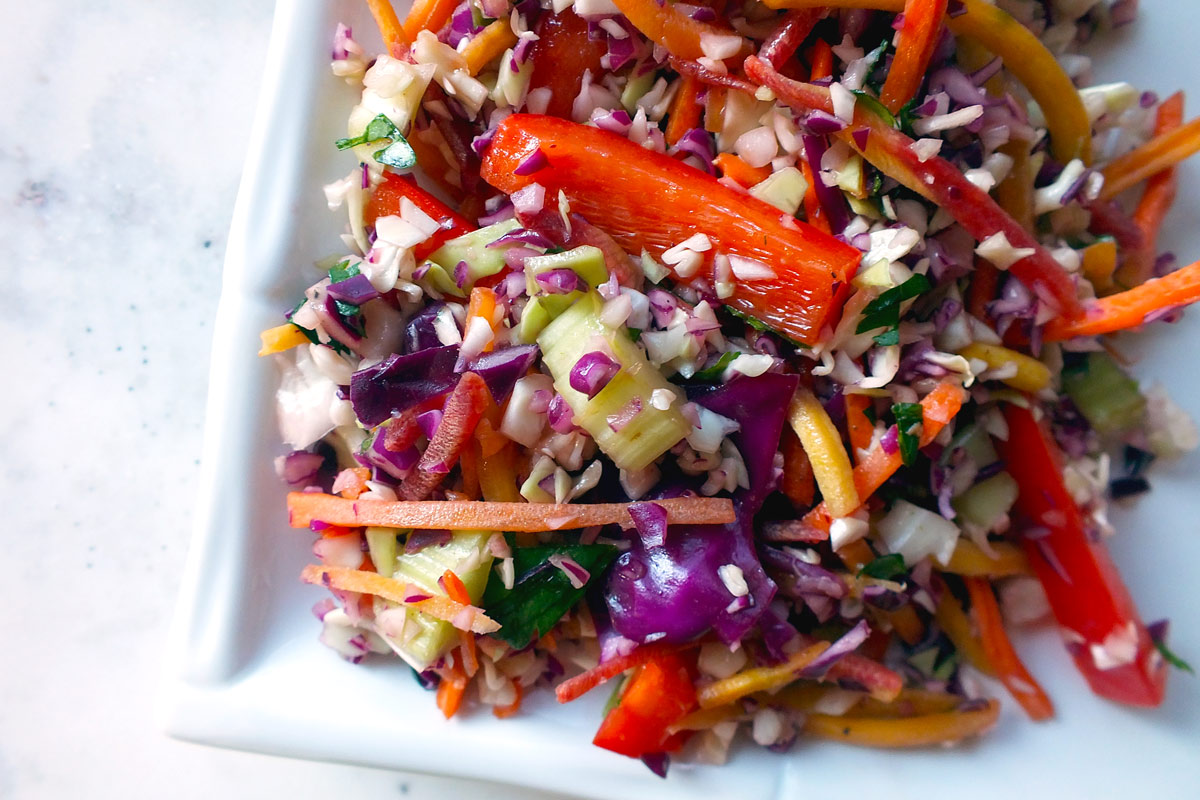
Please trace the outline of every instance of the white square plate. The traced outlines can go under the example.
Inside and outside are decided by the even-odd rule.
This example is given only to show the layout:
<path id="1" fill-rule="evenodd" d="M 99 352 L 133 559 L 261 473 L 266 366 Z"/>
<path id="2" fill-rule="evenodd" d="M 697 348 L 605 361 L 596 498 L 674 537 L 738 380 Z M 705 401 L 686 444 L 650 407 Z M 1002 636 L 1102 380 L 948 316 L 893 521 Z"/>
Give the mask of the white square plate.
<path id="1" fill-rule="evenodd" d="M 480 712 L 446 722 L 400 662 L 349 665 L 317 642 L 319 626 L 308 610 L 324 593 L 297 580 L 299 568 L 310 560 L 310 535 L 286 527 L 283 487 L 272 472 L 271 458 L 280 452 L 273 409 L 274 371 L 255 356 L 258 330 L 273 324 L 315 275 L 308 266 L 337 247 L 343 216 L 326 210 L 320 186 L 347 173 L 352 165 L 334 149 L 354 92 L 328 73 L 328 55 L 335 22 L 347 21 L 367 44 L 378 44 L 362 0 L 281 0 L 277 9 L 260 105 L 231 231 L 215 338 L 197 526 L 168 653 L 159 706 L 163 725 L 173 736 L 205 743 L 290 756 L 474 777 L 595 797 L 791 798 L 848 788 L 863 796 L 927 798 L 951 790 L 969 797 L 1150 795 L 1182 796 L 1200 783 L 1200 685 L 1188 675 L 1173 674 L 1165 706 L 1152 712 L 1126 709 L 1092 697 L 1051 629 L 1019 637 L 1018 648 L 1058 705 L 1055 720 L 1033 725 L 1000 690 L 1006 709 L 995 732 L 977 744 L 950 750 L 880 752 L 803 740 L 785 756 L 740 746 L 725 768 L 674 765 L 665 783 L 636 762 L 590 746 L 606 691 L 561 708 L 544 692 L 530 699 L 517 718 L 503 722 Z M 1147 619 L 1172 616 L 1172 645 L 1200 662 L 1200 610 L 1194 585 L 1200 558 L 1200 497 L 1195 476 L 1200 460 L 1193 456 L 1155 471 L 1153 492 L 1133 510 L 1113 513 L 1121 533 L 1110 546 Z M 1200 5 L 1159 0 L 1144 3 L 1140 22 L 1107 38 L 1096 66 L 1100 80 L 1124 79 L 1165 94 L 1182 85 L 1200 100 L 1200 75 L 1189 69 L 1200 21 Z M 1200 418 L 1200 372 L 1189 361 L 1200 335 L 1200 315 L 1194 312 L 1182 323 L 1121 344 L 1142 359 L 1136 375 L 1165 382 L 1184 407 Z M 1200 255 L 1200 238 L 1190 226 L 1197 217 L 1197 168 L 1188 165 L 1164 241 L 1186 262 Z"/>

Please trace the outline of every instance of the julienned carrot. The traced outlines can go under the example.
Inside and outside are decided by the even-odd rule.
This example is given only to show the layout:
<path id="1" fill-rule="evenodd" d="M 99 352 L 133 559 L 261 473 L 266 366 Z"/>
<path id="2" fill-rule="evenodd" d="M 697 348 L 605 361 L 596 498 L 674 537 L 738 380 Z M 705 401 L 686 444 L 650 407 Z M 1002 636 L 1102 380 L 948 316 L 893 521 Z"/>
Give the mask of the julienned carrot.
<path id="1" fill-rule="evenodd" d="M 509 20 L 505 18 L 494 21 L 465 45 L 461 53 L 466 62 L 468 74 L 475 76 L 485 67 L 517 42 L 517 36 L 512 30 Z"/>
<path id="2" fill-rule="evenodd" d="M 677 651 L 681 646 L 670 644 L 656 643 L 637 647 L 631 652 L 625 655 L 615 657 L 581 674 L 564 681 L 556 687 L 556 697 L 559 703 L 571 702 L 614 677 L 623 673 L 661 655 Z"/>
<path id="3" fill-rule="evenodd" d="M 470 295 L 467 313 L 464 324 L 464 332 L 468 327 L 472 319 L 480 317 L 488 326 L 494 330 L 496 325 L 496 316 L 497 300 L 495 292 L 490 288 L 482 286 L 477 286 L 472 288 Z M 484 348 L 485 353 L 494 349 L 494 342 L 490 341 Z"/>
<path id="4" fill-rule="evenodd" d="M 781 481 L 781 491 L 798 508 L 807 508 L 812 505 L 815 495 L 815 483 L 811 463 L 799 440 L 792 431 L 785 429 L 781 445 L 784 461 L 784 471 Z"/>
<path id="5" fill-rule="evenodd" d="M 837 556 L 845 563 L 847 567 L 856 573 L 877 556 L 865 540 L 860 539 L 845 544 L 836 551 Z"/>
<path id="6" fill-rule="evenodd" d="M 402 501 L 423 501 L 443 482 L 448 473 L 456 464 L 488 406 L 493 402 L 487 384 L 477 373 L 464 372 L 444 404 L 443 417 L 416 466 L 396 488 L 396 494 Z"/>
<path id="7" fill-rule="evenodd" d="M 809 224 L 826 233 L 831 233 L 831 227 L 822 207 L 816 191 L 813 172 L 807 160 L 801 160 L 800 165 L 806 184 L 806 189 L 803 201 L 803 205 L 805 212 L 805 217 Z"/>
<path id="8" fill-rule="evenodd" d="M 1047 341 L 1060 341 L 1076 337 L 1106 334 L 1141 326 L 1153 314 L 1193 303 L 1200 299 L 1200 262 L 1195 262 L 1163 277 L 1152 279 L 1130 289 L 1103 297 L 1092 302 L 1082 317 L 1053 319 L 1045 326 L 1044 335 Z"/>
<path id="9" fill-rule="evenodd" d="M 815 81 L 832 77 L 833 55 L 831 47 L 828 42 L 823 39 L 818 39 L 812 46 L 810 51 L 811 69 L 811 80 Z"/>
<path id="10" fill-rule="evenodd" d="M 751 166 L 738 156 L 731 153 L 721 153 L 715 158 L 713 163 L 720 171 L 723 177 L 728 177 L 744 187 L 748 188 L 756 185 L 770 176 L 771 170 L 769 166 L 757 168 Z"/>
<path id="11" fill-rule="evenodd" d="M 1099 196 L 1101 200 L 1110 199 L 1150 177 L 1178 163 L 1200 150 L 1200 118 L 1196 118 L 1178 128 L 1157 136 L 1129 153 L 1110 162 L 1102 171 L 1105 181 Z"/>
<path id="12" fill-rule="evenodd" d="M 925 747 L 952 743 L 983 733 L 994 725 L 999 715 L 1000 706 L 996 700 L 987 700 L 985 706 L 919 716 L 874 718 L 810 714 L 805 717 L 804 731 L 815 736 L 857 745 L 881 748 Z"/>
<path id="13" fill-rule="evenodd" d="M 999 607 L 989 581 L 985 578 L 967 578 L 965 582 L 970 596 L 984 651 L 997 676 L 1032 719 L 1040 721 L 1054 717 L 1053 705 L 1038 683 L 1028 672 L 1015 652 L 1004 628 Z"/>
<path id="14" fill-rule="evenodd" d="M 449 21 L 458 3 L 454 0 L 415 0 L 408 14 L 402 24 L 403 30 L 409 40 L 413 41 L 421 31 L 426 30 L 436 33 Z"/>
<path id="15" fill-rule="evenodd" d="M 515 698 L 511 704 L 504 706 L 497 706 L 493 707 L 492 712 L 495 717 L 502 719 L 508 718 L 515 715 L 519 711 L 523 697 L 523 691 L 519 682 L 513 681 Z"/>
<path id="16" fill-rule="evenodd" d="M 403 58 L 407 53 L 411 39 L 407 37 L 391 3 L 390 0 L 367 0 L 367 4 L 374 19 L 390 56 L 397 59 Z"/>
<path id="17" fill-rule="evenodd" d="M 1176 167 L 1172 166 L 1150 177 L 1132 217 L 1133 221 L 1143 232 L 1144 240 L 1141 248 L 1127 254 L 1118 276 L 1121 284 L 1132 287 L 1143 282 L 1151 275 L 1157 251 L 1157 239 L 1163 222 L 1176 196 L 1178 180 Z M 1160 104 L 1156 114 L 1155 135 L 1162 135 L 1177 129 L 1183 124 L 1184 106 L 1184 96 L 1182 92 L 1177 92 Z"/>
<path id="18" fill-rule="evenodd" d="M 472 601 L 464 584 L 454 571 L 447 569 L 440 578 L 440 585 L 450 599 L 465 606 L 472 606 Z M 473 677 L 479 669 L 479 663 L 474 634 L 468 631 L 459 631 L 461 644 L 461 652 L 464 670 L 468 678 Z"/>
<path id="19" fill-rule="evenodd" d="M 314 520 L 336 525 L 459 530 L 501 530 L 515 532 L 537 532 L 578 529 L 598 525 L 617 524 L 628 528 L 633 526 L 626 503 L 600 504 L 544 504 L 472 501 L 352 501 L 320 493 L 293 492 L 288 495 L 289 520 L 292 527 L 305 528 Z M 654 501 L 668 512 L 668 524 L 727 524 L 735 521 L 734 507 L 730 500 L 722 498 L 674 498 Z"/>
<path id="20" fill-rule="evenodd" d="M 260 334 L 262 345 L 258 353 L 260 357 L 285 351 L 310 341 L 299 327 L 291 323 L 283 323 L 285 324 L 264 330 Z"/>
<path id="21" fill-rule="evenodd" d="M 976 259 L 974 271 L 971 276 L 966 301 L 966 310 L 973 316 L 982 321 L 987 321 L 987 305 L 996 299 L 1000 281 L 1000 270 L 991 263 L 983 259 Z"/>
<path id="22" fill-rule="evenodd" d="M 919 446 L 926 447 L 957 414 L 966 397 L 966 392 L 956 384 L 945 382 L 940 384 L 921 401 L 923 412 L 923 423 Z M 866 500 L 902 466 L 902 458 L 899 452 L 888 453 L 881 444 L 877 444 L 853 471 L 854 483 L 860 498 Z M 804 521 L 818 529 L 828 531 L 833 518 L 824 502 L 805 515 Z"/>
<path id="23" fill-rule="evenodd" d="M 940 34 L 948 0 L 905 0 L 903 24 L 896 38 L 896 52 L 880 95 L 880 100 L 894 115 L 914 97 L 922 84 Z"/>
<path id="24" fill-rule="evenodd" d="M 436 704 L 447 719 L 453 717 L 460 707 L 468 684 L 468 679 L 461 669 L 456 666 L 444 670 L 436 692 Z"/>
<path id="25" fill-rule="evenodd" d="M 690 130 L 699 126 L 702 107 L 699 102 L 701 82 L 693 76 L 684 74 L 679 80 L 675 96 L 672 101 L 664 134 L 667 143 L 672 146 Z"/>
<path id="26" fill-rule="evenodd" d="M 669 3 L 660 4 L 654 0 L 613 0 L 616 6 L 643 35 L 662 46 L 671 54 L 681 59 L 696 60 L 706 55 L 701 41 L 707 36 L 738 36 L 736 34 L 693 19 Z M 744 55 L 746 51 L 744 40 L 737 55 Z"/>
<path id="27" fill-rule="evenodd" d="M 914 646 L 924 638 L 925 627 L 913 606 L 909 604 L 890 612 L 883 612 L 885 617 L 892 627 L 895 633 L 909 646 Z"/>
<path id="28" fill-rule="evenodd" d="M 479 609 L 471 605 L 461 603 L 440 595 L 427 595 L 403 582 L 372 572 L 326 565 L 308 565 L 302 570 L 301 579 L 308 583 L 334 589 L 378 596 L 450 623 L 459 629 L 485 634 L 499 630 L 500 625 L 488 617 Z"/>
<path id="29" fill-rule="evenodd" d="M 869 450 L 873 437 L 875 426 L 867 416 L 866 411 L 872 405 L 872 400 L 868 395 L 860 394 L 845 394 L 846 419 L 848 434 L 855 463 L 859 463 L 862 459 L 864 453 Z"/>

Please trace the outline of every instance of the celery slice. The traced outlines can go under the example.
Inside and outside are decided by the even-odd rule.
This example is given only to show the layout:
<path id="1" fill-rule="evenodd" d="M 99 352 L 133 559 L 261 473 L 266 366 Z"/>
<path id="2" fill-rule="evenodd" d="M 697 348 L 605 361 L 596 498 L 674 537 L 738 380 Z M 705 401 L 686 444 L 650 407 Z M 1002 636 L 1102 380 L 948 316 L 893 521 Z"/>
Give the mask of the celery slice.
<path id="1" fill-rule="evenodd" d="M 599 320 L 604 303 L 596 292 L 589 292 L 547 326 L 538 338 L 544 362 L 553 377 L 556 391 L 562 395 L 574 413 L 574 422 L 589 433 L 603 452 L 621 469 L 634 471 L 644 469 L 692 430 L 675 402 L 665 411 L 651 405 L 651 395 L 658 388 L 675 394 L 673 387 L 646 358 L 638 346 L 630 340 L 624 327 L 613 330 Z M 599 349 L 605 349 L 621 364 L 621 371 L 592 399 L 570 387 L 570 372 L 581 356 Z M 626 412 L 632 405 L 640 404 L 640 410 L 618 431 L 613 430 L 608 418 Z"/>
<path id="2" fill-rule="evenodd" d="M 478 280 L 497 274 L 504 269 L 507 246 L 491 248 L 486 246 L 521 226 L 517 220 L 511 219 L 460 236 L 448 241 L 430 255 L 425 263 L 428 268 L 424 280 L 440 292 L 456 296 L 464 296 Z M 467 274 L 463 286 L 459 287 L 454 277 L 455 269 L 460 262 L 467 262 Z"/>
<path id="3" fill-rule="evenodd" d="M 598 287 L 608 279 L 608 273 L 603 254 L 599 248 L 587 244 L 567 251 L 527 258 L 524 265 L 528 294 L 532 296 L 543 293 L 536 279 L 537 275 L 555 269 L 570 269 L 592 288 Z"/>
<path id="4" fill-rule="evenodd" d="M 1063 389 L 1086 419 L 1098 433 L 1105 436 L 1123 433 L 1135 427 L 1143 418 L 1146 406 L 1145 397 L 1140 393 L 1137 383 L 1125 373 L 1107 353 L 1094 352 L 1087 355 L 1081 367 L 1065 369 L 1062 375 Z"/>
<path id="5" fill-rule="evenodd" d="M 1008 472 L 1001 472 L 973 486 L 952 502 L 953 507 L 961 516 L 963 520 L 976 526 L 982 531 L 993 532 L 998 530 L 1000 522 L 1007 517 L 1017 499 L 1018 487 L 1014 478 Z"/>
<path id="6" fill-rule="evenodd" d="M 531 298 L 523 309 L 517 329 L 518 338 L 524 343 L 529 344 L 534 343 L 548 324 L 583 296 L 582 292 L 574 291 L 564 295 L 540 295 Z"/>
<path id="7" fill-rule="evenodd" d="M 397 548 L 397 540 L 399 536 L 406 535 L 409 531 L 392 528 L 366 527 L 365 532 L 369 555 L 377 573 L 390 578 L 394 573 Z"/>

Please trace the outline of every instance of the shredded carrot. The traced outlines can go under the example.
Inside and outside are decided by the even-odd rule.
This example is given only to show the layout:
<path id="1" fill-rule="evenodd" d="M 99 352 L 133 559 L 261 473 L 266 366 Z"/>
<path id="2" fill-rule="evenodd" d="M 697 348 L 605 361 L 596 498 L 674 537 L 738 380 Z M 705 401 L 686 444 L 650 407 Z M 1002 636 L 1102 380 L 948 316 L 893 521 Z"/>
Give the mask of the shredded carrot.
<path id="1" fill-rule="evenodd" d="M 966 303 L 966 310 L 973 316 L 982 321 L 987 320 L 987 305 L 996 299 L 1000 280 L 1000 270 L 990 262 L 980 258 L 975 260 L 975 266 L 970 281 Z"/>
<path id="2" fill-rule="evenodd" d="M 966 397 L 965 391 L 955 383 L 942 382 L 921 401 L 924 417 L 920 442 L 921 447 L 926 447 L 957 414 Z M 900 452 L 889 453 L 884 450 L 881 444 L 877 444 L 868 455 L 853 471 L 854 484 L 860 498 L 867 499 L 903 465 Z M 804 522 L 827 532 L 833 518 L 828 507 L 823 502 L 805 516 Z"/>
<path id="3" fill-rule="evenodd" d="M 501 530 L 515 532 L 536 532 L 579 529 L 596 525 L 618 524 L 629 528 L 633 524 L 628 512 L 628 503 L 596 504 L 542 504 L 470 501 L 351 501 L 320 493 L 292 492 L 287 496 L 291 527 L 303 528 L 316 519 L 330 524 L 425 529 L 471 530 Z M 726 524 L 736 520 L 731 500 L 720 498 L 672 498 L 654 501 L 668 512 L 668 524 Z"/>
<path id="4" fill-rule="evenodd" d="M 515 700 L 510 704 L 505 706 L 494 706 L 492 712 L 495 717 L 502 719 L 508 718 L 513 716 L 519 711 L 523 697 L 523 691 L 520 683 L 514 681 Z"/>
<path id="5" fill-rule="evenodd" d="M 1200 261 L 1159 278 L 1152 279 L 1132 288 L 1095 300 L 1080 318 L 1055 318 L 1045 326 L 1044 333 L 1046 341 L 1060 341 L 1076 337 L 1106 334 L 1137 327 L 1145 323 L 1147 317 L 1155 313 L 1190 304 L 1200 299 Z"/>
<path id="6" fill-rule="evenodd" d="M 817 39 L 810 49 L 809 59 L 811 63 L 811 80 L 815 81 L 832 77 L 833 63 L 833 56 L 832 49 L 829 43 L 823 39 Z"/>
<path id="7" fill-rule="evenodd" d="M 802 443 L 811 463 L 816 482 L 822 493 L 825 505 L 833 517 L 840 517 L 853 512 L 861 503 L 855 484 L 849 457 L 843 445 L 840 433 L 819 401 L 810 390 L 802 388 L 797 390 L 789 410 L 789 423 Z"/>
<path id="8" fill-rule="evenodd" d="M 779 665 L 767 667 L 753 667 L 703 687 L 696 693 L 700 708 L 708 709 L 726 705 L 752 693 L 780 688 L 796 680 L 799 672 L 830 647 L 830 642 L 814 642 L 798 652 Z"/>
<path id="9" fill-rule="evenodd" d="M 474 318 L 479 318 L 484 320 L 491 330 L 495 331 L 497 321 L 496 317 L 497 301 L 495 292 L 490 288 L 483 286 L 474 286 L 471 291 L 468 305 L 468 309 L 464 324 L 464 332 Z M 494 347 L 494 341 L 489 341 L 484 348 L 484 352 L 491 352 Z"/>
<path id="10" fill-rule="evenodd" d="M 260 334 L 262 344 L 258 353 L 259 357 L 286 351 L 297 346 L 308 343 L 309 339 L 299 327 L 291 323 L 283 323 L 285 324 L 264 330 Z"/>
<path id="11" fill-rule="evenodd" d="M 738 156 L 731 153 L 721 153 L 714 160 L 714 165 L 720 170 L 722 175 L 733 180 L 742 186 L 748 188 L 756 185 L 770 176 L 771 170 L 769 166 L 757 168 L 751 166 Z"/>
<path id="12" fill-rule="evenodd" d="M 894 115 L 917 94 L 924 79 L 935 48 L 939 40 L 948 0 L 905 0 L 903 24 L 896 37 L 896 52 L 880 94 L 880 100 Z"/>
<path id="13" fill-rule="evenodd" d="M 991 557 L 972 541 L 964 537 L 960 538 L 953 554 L 942 571 L 947 573 L 970 577 L 989 577 L 993 578 L 1032 574 L 1030 566 L 1024 553 L 1018 546 L 1005 542 L 993 542 L 989 543 L 996 557 Z"/>
<path id="14" fill-rule="evenodd" d="M 813 173 L 810 166 L 806 160 L 800 160 L 800 166 L 807 186 L 803 202 L 803 206 L 805 210 L 806 219 L 810 224 L 826 233 L 831 233 L 831 228 L 829 222 L 821 206 L 816 192 Z"/>
<path id="15" fill-rule="evenodd" d="M 421 31 L 426 30 L 436 33 L 449 21 L 458 3 L 454 0 L 414 0 L 411 8 L 403 23 L 403 29 L 404 33 L 410 41 L 414 41 Z"/>
<path id="16" fill-rule="evenodd" d="M 995 672 L 989 660 L 973 624 L 963 609 L 958 599 L 943 584 L 940 598 L 934 616 L 939 626 L 961 656 L 974 667 L 986 675 L 995 676 Z"/>
<path id="17" fill-rule="evenodd" d="M 867 416 L 865 411 L 872 406 L 872 397 L 862 394 L 845 394 L 845 399 L 847 428 L 853 456 L 856 463 L 860 462 L 863 456 L 869 449 L 872 442 L 875 426 Z"/>
<path id="18" fill-rule="evenodd" d="M 1122 192 L 1176 164 L 1200 150 L 1200 117 L 1168 132 L 1159 135 L 1127 154 L 1113 160 L 1102 170 L 1105 180 L 1099 196 L 1101 200 L 1111 199 Z"/>
<path id="19" fill-rule="evenodd" d="M 356 499 L 367 490 L 366 482 L 371 478 L 371 470 L 365 467 L 343 469 L 335 479 L 332 489 L 335 493 L 340 494 L 343 498 Z"/>
<path id="20" fill-rule="evenodd" d="M 1157 240 L 1161 227 L 1177 193 L 1178 183 L 1176 167 L 1169 167 L 1147 179 L 1146 187 L 1132 216 L 1133 221 L 1141 230 L 1144 236 L 1142 246 L 1127 255 L 1119 275 L 1121 283 L 1126 286 L 1138 285 L 1147 279 L 1152 271 L 1157 250 Z M 1178 92 L 1161 102 L 1156 113 L 1155 135 L 1164 135 L 1179 128 L 1183 124 L 1184 110 L 1184 96 L 1182 92 Z"/>
<path id="21" fill-rule="evenodd" d="M 449 622 L 461 630 L 466 628 L 476 633 L 486 634 L 499 630 L 500 626 L 472 605 L 460 603 L 440 595 L 426 596 L 402 582 L 376 573 L 326 565 L 309 565 L 302 570 L 301 579 L 305 582 L 330 588 L 377 596 L 422 612 L 434 618 Z M 410 601 L 406 599 L 415 595 L 424 599 Z"/>
<path id="22" fill-rule="evenodd" d="M 456 573 L 448 569 L 441 576 L 440 584 L 450 599 L 465 606 L 472 606 L 472 601 L 465 586 Z M 478 670 L 479 666 L 475 637 L 473 633 L 459 630 L 460 637 L 463 665 L 467 677 L 473 677 Z"/>
<path id="23" fill-rule="evenodd" d="M 804 732 L 818 737 L 863 746 L 882 748 L 926 747 L 956 742 L 982 733 L 991 728 L 998 718 L 1000 707 L 996 700 L 988 700 L 986 706 L 977 710 L 973 708 L 909 717 L 873 718 L 811 714 L 805 717 Z"/>
<path id="24" fill-rule="evenodd" d="M 572 701 L 611 679 L 650 660 L 680 649 L 679 645 L 670 645 L 662 643 L 638 646 L 631 653 L 621 656 L 617 656 L 579 675 L 564 681 L 556 687 L 556 696 L 559 703 L 567 703 Z"/>
<path id="25" fill-rule="evenodd" d="M 677 82 L 678 86 L 668 113 L 668 123 L 664 133 L 667 144 L 673 145 L 689 131 L 700 126 L 701 108 L 699 95 L 702 84 L 695 76 L 683 74 Z"/>
<path id="26" fill-rule="evenodd" d="M 441 577 L 442 586 L 449 598 L 463 605 L 471 605 L 472 601 L 465 586 L 456 573 L 451 570 L 447 569 Z"/>
<path id="27" fill-rule="evenodd" d="M 965 582 L 969 593 L 975 618 L 979 628 L 984 652 L 1001 681 L 1032 719 L 1040 721 L 1051 718 L 1054 714 L 1053 705 L 1041 687 L 1028 672 L 1015 652 L 1004 628 L 999 607 L 989 581 L 984 578 L 967 578 Z"/>
<path id="28" fill-rule="evenodd" d="M 900 638 L 907 644 L 911 646 L 916 644 L 924 638 L 925 626 L 911 604 L 886 613 L 886 618 Z"/>
<path id="29" fill-rule="evenodd" d="M 852 570 L 856 572 L 876 557 L 874 552 L 865 540 L 861 539 L 848 543 L 837 550 L 838 557 Z"/>
<path id="30" fill-rule="evenodd" d="M 390 0 L 366 0 L 371 13 L 374 18 L 384 43 L 391 57 L 401 59 L 406 55 L 409 48 L 410 40 L 406 35 L 392 5 Z"/>
<path id="31" fill-rule="evenodd" d="M 517 36 L 513 32 L 508 17 L 492 22 L 464 46 L 460 53 L 466 61 L 468 74 L 475 76 L 485 67 L 517 43 Z"/>
<path id="32" fill-rule="evenodd" d="M 784 460 L 784 471 L 781 481 L 781 489 L 785 496 L 798 508 L 809 508 L 815 499 L 815 484 L 811 463 L 798 438 L 790 429 L 785 429 L 781 442 L 781 448 Z"/>
<path id="33" fill-rule="evenodd" d="M 446 719 L 453 717 L 460 708 L 468 682 L 466 675 L 456 666 L 446 670 L 447 674 L 443 675 L 437 689 L 436 698 L 437 707 L 441 710 Z"/>

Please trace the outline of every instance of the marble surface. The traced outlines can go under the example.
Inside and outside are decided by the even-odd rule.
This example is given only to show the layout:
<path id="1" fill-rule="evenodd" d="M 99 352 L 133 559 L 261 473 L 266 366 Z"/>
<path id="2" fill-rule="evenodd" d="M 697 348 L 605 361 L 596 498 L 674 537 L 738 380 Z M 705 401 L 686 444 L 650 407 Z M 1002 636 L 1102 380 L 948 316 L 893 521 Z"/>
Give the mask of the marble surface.
<path id="1" fill-rule="evenodd" d="M 299 796 L 517 798 L 530 792 L 465 782 L 219 750 L 170 740 L 156 728 L 153 711 L 160 656 L 191 531 L 211 333 L 226 237 L 260 79 L 272 11 L 270 2 L 149 3 L 130 0 L 62 0 L 46 3 L 0 2 L 0 30 L 21 32 L 0 49 L 4 110 L 0 118 L 0 251 L 10 289 L 0 323 L 5 375 L 14 384 L 1 403 L 5 513 L 0 664 L 0 798 L 186 798 Z"/>

